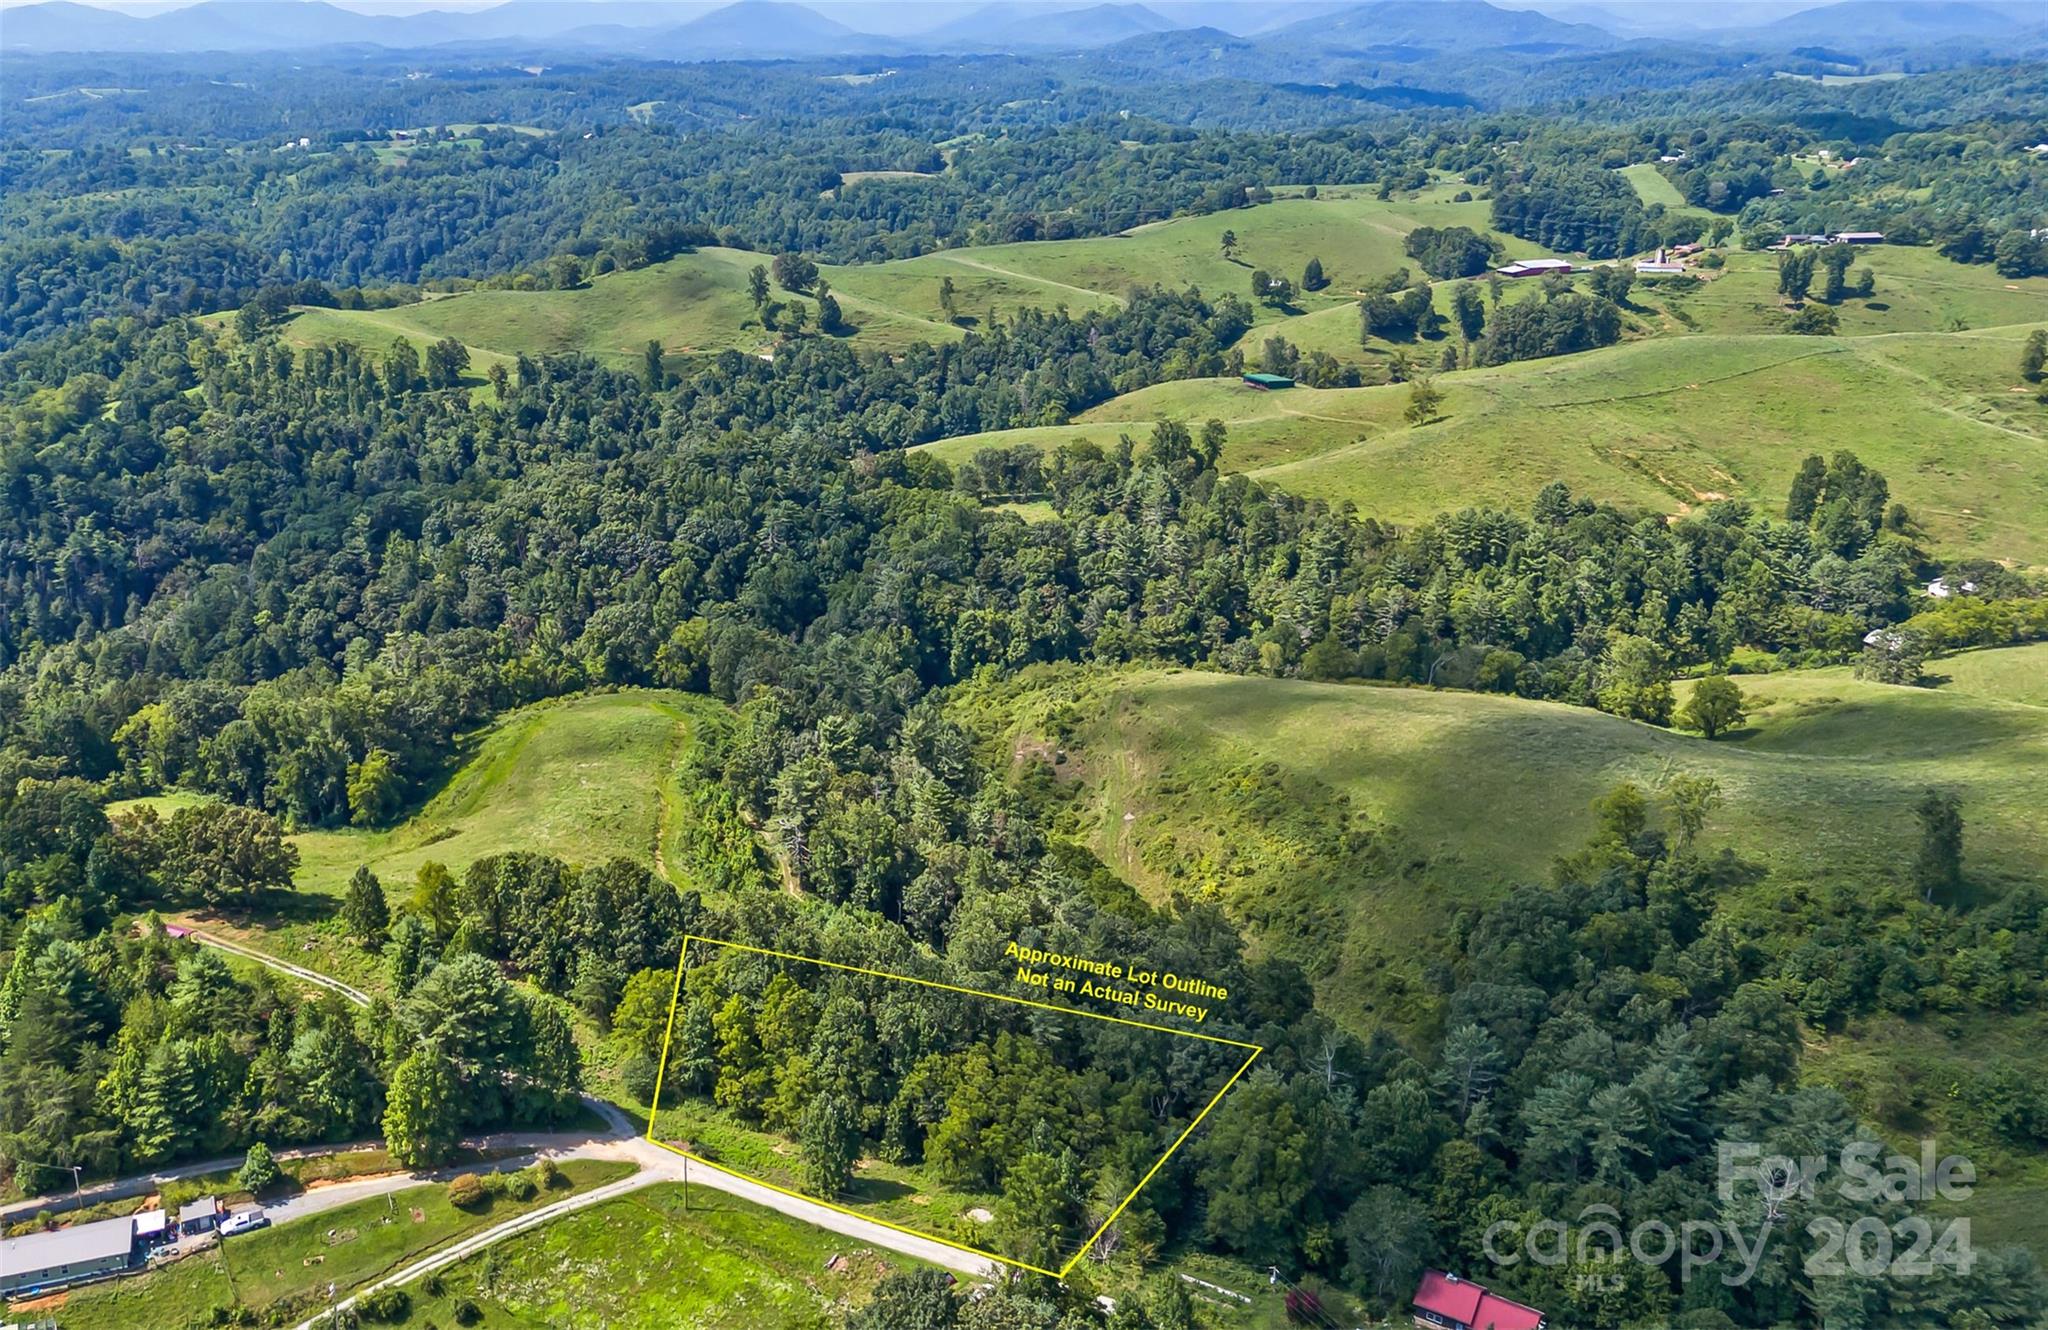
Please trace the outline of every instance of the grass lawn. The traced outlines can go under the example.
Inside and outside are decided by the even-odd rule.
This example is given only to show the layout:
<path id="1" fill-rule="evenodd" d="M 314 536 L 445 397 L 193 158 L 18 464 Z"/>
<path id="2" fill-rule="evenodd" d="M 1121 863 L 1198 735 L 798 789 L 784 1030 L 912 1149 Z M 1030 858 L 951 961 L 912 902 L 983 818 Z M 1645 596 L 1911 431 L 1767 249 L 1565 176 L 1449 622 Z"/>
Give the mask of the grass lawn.
<path id="1" fill-rule="evenodd" d="M 451 1267 L 440 1276 L 438 1296 L 425 1281 L 412 1287 L 413 1309 L 407 1325 L 452 1325 L 455 1300 L 471 1297 L 484 1313 L 481 1326 L 549 1330 L 566 1326 L 602 1326 L 610 1330 L 831 1330 L 843 1309 L 864 1303 L 886 1272 L 918 1267 L 910 1258 L 857 1246 L 847 1238 L 802 1224 L 738 1198 L 697 1186 L 685 1194 L 680 1184 L 658 1184 L 570 1215 Z"/>
<path id="2" fill-rule="evenodd" d="M 267 1323 L 285 1323 L 287 1318 L 313 1314 L 326 1300 L 330 1281 L 342 1296 L 459 1237 L 631 1173 L 631 1164 L 573 1159 L 562 1166 L 570 1186 L 546 1192 L 523 1204 L 501 1197 L 477 1213 L 459 1210 L 447 1203 L 445 1185 L 423 1185 L 355 1203 L 300 1221 L 233 1238 L 204 1252 L 141 1275 L 89 1288 L 72 1295 L 58 1314 L 65 1330 L 154 1330 L 174 1315 L 179 1322 L 213 1308 L 245 1307 Z"/>
<path id="3" fill-rule="evenodd" d="M 1064 749 L 1058 777 L 1073 790 L 1072 826 L 1109 864 L 1156 900 L 1178 890 L 1231 903 L 1267 941 L 1313 950 L 1326 969 L 1323 999 L 1341 1020 L 1402 1019 L 1399 1007 L 1376 1013 L 1359 996 L 1414 968 L 1412 946 L 1461 908 L 1485 904 L 1516 881 L 1542 880 L 1554 856 L 1576 849 L 1594 827 L 1590 802 L 1625 779 L 1653 791 L 1681 772 L 1714 776 L 1724 793 L 1705 836 L 1771 868 L 1776 885 L 1832 879 L 1890 880 L 1914 853 L 1913 803 L 1930 784 L 1956 790 L 1964 800 L 1971 877 L 1987 892 L 2037 877 L 2048 852 L 2048 766 L 2048 712 L 1964 692 L 1860 684 L 1844 669 L 1743 677 L 1757 707 L 1746 729 L 1718 743 L 1563 705 L 1488 695 L 1168 671 L 1063 670 L 1029 671 L 1021 680 L 955 699 L 977 727 L 1001 734 L 1019 758 Z"/>

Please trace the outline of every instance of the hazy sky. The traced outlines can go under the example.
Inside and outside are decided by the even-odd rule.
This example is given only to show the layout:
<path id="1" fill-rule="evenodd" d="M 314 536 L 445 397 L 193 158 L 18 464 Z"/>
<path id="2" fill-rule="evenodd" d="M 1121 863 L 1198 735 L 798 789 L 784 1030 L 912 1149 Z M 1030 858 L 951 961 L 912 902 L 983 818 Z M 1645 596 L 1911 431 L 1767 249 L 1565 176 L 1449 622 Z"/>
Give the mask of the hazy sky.
<path id="1" fill-rule="evenodd" d="M 1803 9 L 1815 8 L 1835 0 L 1490 0 L 1503 8 L 1568 12 L 1602 8 L 1636 20 L 1658 14 L 1677 18 L 1694 27 L 1717 27 L 1764 21 Z M 436 10 L 472 10 L 489 8 L 503 0 L 328 0 L 343 8 L 365 13 L 398 14 Z M 799 0 L 821 11 L 882 9 L 966 11 L 977 7 L 983 0 Z M 76 0 L 81 3 L 143 16 L 185 7 L 196 0 Z M 1049 9 L 1085 8 L 1104 0 L 1042 0 Z M 609 0 L 571 0 L 600 11 Z M 719 0 L 685 0 L 694 8 L 715 7 Z M 41 2 L 37 0 L 0 0 L 0 8 Z"/>

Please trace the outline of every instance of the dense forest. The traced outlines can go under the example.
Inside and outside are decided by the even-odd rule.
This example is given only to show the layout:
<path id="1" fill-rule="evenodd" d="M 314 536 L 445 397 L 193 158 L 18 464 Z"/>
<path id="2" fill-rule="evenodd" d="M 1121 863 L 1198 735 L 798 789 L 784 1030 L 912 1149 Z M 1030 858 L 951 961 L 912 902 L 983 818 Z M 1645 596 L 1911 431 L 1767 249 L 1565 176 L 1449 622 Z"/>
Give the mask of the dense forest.
<path id="1" fill-rule="evenodd" d="M 1962 891 L 1962 813 L 1937 793 L 1895 812 L 1921 839 L 1887 884 L 1785 885 L 1769 918 L 1725 908 L 1773 871 L 1717 832 L 1710 779 L 1612 787 L 1588 842 L 1424 943 L 1402 1023 L 1361 1035 L 1320 1005 L 1343 927 L 1294 901 L 1149 901 L 1073 835 L 1072 795 L 1043 763 L 1014 761 L 949 703 L 1035 667 L 1157 667 L 1540 698 L 1713 738 L 1742 719 L 1741 669 L 1855 663 L 1868 677 L 1913 684 L 1934 654 L 2048 637 L 2035 571 L 1940 558 L 1856 440 L 1817 442 L 1782 503 L 1708 498 L 1675 518 L 1552 485 L 1399 526 L 1222 470 L 1223 423 L 1172 419 L 951 465 L 914 444 L 1074 418 L 1138 388 L 1240 372 L 1255 309 L 1237 294 L 1138 288 L 1110 308 L 992 314 L 954 341 L 881 352 L 824 335 L 623 370 L 584 356 L 518 355 L 467 376 L 465 349 L 288 344 L 291 305 L 366 306 L 483 281 L 573 285 L 711 243 L 855 263 L 974 243 L 1113 234 L 1148 220 L 1256 206 L 1277 186 L 1468 189 L 1506 234 L 1601 260 L 1698 239 L 1871 225 L 2016 278 L 2047 270 L 2048 164 L 2016 150 L 2042 136 L 2040 71 L 1963 71 L 1838 90 L 1711 67 L 1697 87 L 1636 98 L 1661 58 L 1607 53 L 1578 62 L 1582 116 L 1357 101 L 1228 85 L 1198 124 L 1184 82 L 1116 103 L 1107 62 L 976 61 L 976 80 L 909 62 L 901 79 L 841 83 L 808 66 L 473 71 L 413 81 L 333 64 L 247 86 L 123 57 L 109 70 L 154 93 L 63 97 L 92 67 L 44 68 L 0 151 L 0 1160 L 24 1192 L 231 1150 L 384 1135 L 402 1163 L 441 1163 L 473 1131 L 576 1119 L 594 1031 L 641 1102 L 691 1100 L 787 1138 L 812 1188 L 835 1193 L 869 1155 L 1003 1198 L 992 1219 L 1010 1252 L 1049 1263 L 1094 1230 L 1238 1060 L 984 1005 L 939 1003 L 842 973 L 808 983 L 745 953 L 693 964 L 670 1030 L 669 988 L 690 932 L 977 988 L 1004 983 L 1008 941 L 1073 954 L 1137 953 L 1231 991 L 1208 1031 L 1267 1051 L 1062 1288 L 1024 1279 L 968 1304 L 932 1276 L 894 1276 L 848 1328 L 1101 1326 L 1091 1273 L 1115 1260 L 1211 1250 L 1400 1312 L 1426 1264 L 1477 1272 L 1565 1324 L 2026 1326 L 2048 1308 L 2048 1278 L 2015 1246 L 1929 1280 L 1810 1272 L 1834 1200 L 1717 1194 L 1719 1141 L 1797 1156 L 1878 1141 L 1843 1093 L 1801 1079 L 1802 1035 L 1878 1015 L 2037 1013 L 2048 996 L 2048 889 L 2033 881 L 1982 901 Z M 687 891 L 646 865 L 508 852 L 386 883 L 359 870 L 337 917 L 386 985 L 369 1007 L 301 995 L 166 930 L 168 911 L 262 912 L 292 898 L 300 830 L 396 825 L 444 783 L 468 734 L 525 703 L 633 685 L 708 694 L 731 714 L 688 758 Z M 1620 339 L 1629 281 L 1616 270 L 1488 306 L 1474 278 L 1501 256 L 1487 236 L 1452 226 L 1405 237 L 1478 367 L 1582 352 Z M 1739 1287 L 1665 1259 L 1495 1268 L 1486 1235 L 1597 1212 L 1614 1224 L 1705 1222 L 1785 1235 Z M 2048 1147 L 2048 1096 L 2012 1057 L 1987 1056 L 1958 1090 L 1983 1137 L 2030 1156 Z M 1403 270 L 1360 292 L 1350 334 L 1405 343 L 1444 337 L 1431 286 Z M 1115 1311 L 1114 1330 L 1189 1330 L 1194 1312 L 1177 1281 Z M 1654 163 L 1697 214 L 1644 203 L 1614 168 Z M 1344 371 L 1273 338 L 1264 363 L 1314 379 Z M 1824 249 L 1787 256 L 1825 285 L 1848 267 Z M 1915 594 L 1935 574 L 1971 583 L 1967 602 Z M 1340 871 L 1367 874 L 1365 847 L 1338 837 Z M 1901 1201 L 1887 1223 L 1939 1222 Z"/>

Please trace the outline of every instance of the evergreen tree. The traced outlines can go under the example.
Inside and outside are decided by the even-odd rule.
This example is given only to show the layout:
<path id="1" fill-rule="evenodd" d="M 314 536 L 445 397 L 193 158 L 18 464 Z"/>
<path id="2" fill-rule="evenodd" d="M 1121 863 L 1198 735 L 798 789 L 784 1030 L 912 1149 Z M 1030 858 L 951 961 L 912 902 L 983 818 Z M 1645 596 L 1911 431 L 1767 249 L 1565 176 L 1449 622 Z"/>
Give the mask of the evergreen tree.
<path id="1" fill-rule="evenodd" d="M 273 1185 L 281 1175 L 272 1153 L 266 1145 L 259 1141 L 250 1145 L 246 1153 L 244 1162 L 236 1176 L 237 1185 L 248 1192 L 259 1194 Z"/>
<path id="2" fill-rule="evenodd" d="M 1794 249 L 1781 252 L 1778 264 L 1778 289 L 1780 294 L 1795 303 L 1805 300 L 1811 287 L 1815 264 L 1814 251 L 1810 249 Z"/>
<path id="3" fill-rule="evenodd" d="M 1791 485 L 1786 504 L 1786 516 L 1789 521 L 1803 525 L 1811 521 L 1820 501 L 1827 472 L 1827 462 L 1817 453 L 1804 459 Z"/>
<path id="4" fill-rule="evenodd" d="M 383 1124 L 384 1137 L 394 1159 L 411 1168 L 437 1166 L 451 1158 L 461 1138 L 461 1119 L 453 1070 L 448 1060 L 435 1048 L 423 1047 L 415 1050 L 392 1072 Z"/>
<path id="5" fill-rule="evenodd" d="M 817 1196 L 837 1199 L 851 1183 L 854 1167 L 860 1156 L 861 1139 L 853 1108 L 837 1094 L 813 1098 L 803 1112 L 798 1134 L 800 1174 L 806 1190 Z"/>
<path id="6" fill-rule="evenodd" d="M 1929 789 L 1915 808 L 1920 828 L 1920 841 L 1912 869 L 1913 881 L 1923 900 L 1931 903 L 1954 904 L 1962 886 L 1964 825 L 1958 796 L 1948 792 Z"/>
<path id="7" fill-rule="evenodd" d="M 1470 282 L 1460 282 L 1453 288 L 1452 297 L 1453 318 L 1457 324 L 1462 338 L 1469 343 L 1477 340 L 1483 333 L 1486 321 L 1485 303 L 1476 285 Z"/>
<path id="8" fill-rule="evenodd" d="M 360 865 L 351 877 L 340 916 L 348 933 L 364 949 L 375 949 L 383 946 L 390 921 L 389 908 L 381 882 L 366 865 Z"/>

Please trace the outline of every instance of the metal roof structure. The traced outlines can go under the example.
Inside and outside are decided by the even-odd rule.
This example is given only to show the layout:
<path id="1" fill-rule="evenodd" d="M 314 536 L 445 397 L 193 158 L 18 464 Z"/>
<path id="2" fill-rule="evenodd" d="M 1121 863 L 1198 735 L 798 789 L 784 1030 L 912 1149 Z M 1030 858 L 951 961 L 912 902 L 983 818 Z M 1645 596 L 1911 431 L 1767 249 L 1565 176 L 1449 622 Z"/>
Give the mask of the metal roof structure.
<path id="1" fill-rule="evenodd" d="M 11 1272 L 28 1272 L 81 1265 L 116 1257 L 128 1257 L 134 1243 L 134 1219 L 126 1216 L 76 1225 L 49 1232 L 37 1233 L 0 1240 L 0 1266 Z"/>

